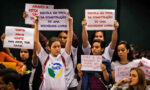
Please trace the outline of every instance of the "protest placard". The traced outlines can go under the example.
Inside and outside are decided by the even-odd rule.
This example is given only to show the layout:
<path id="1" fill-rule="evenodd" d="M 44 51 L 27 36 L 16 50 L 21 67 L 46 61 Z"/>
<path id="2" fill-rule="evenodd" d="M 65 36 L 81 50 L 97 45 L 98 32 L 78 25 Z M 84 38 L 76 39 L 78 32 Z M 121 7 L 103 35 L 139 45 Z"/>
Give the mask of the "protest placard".
<path id="1" fill-rule="evenodd" d="M 30 28 L 18 27 L 10 26 L 6 26 L 5 33 L 6 35 L 4 41 L 4 47 L 9 48 L 17 48 L 21 49 L 19 48 L 28 49 L 33 49 L 33 45 L 34 41 L 33 36 L 34 30 Z"/>
<path id="2" fill-rule="evenodd" d="M 101 71 L 100 65 L 102 62 L 102 56 L 98 55 L 81 55 L 81 62 L 82 66 L 81 70 L 86 71 Z"/>
<path id="3" fill-rule="evenodd" d="M 38 27 L 39 30 L 50 31 L 65 31 L 69 30 L 69 29 L 68 14 L 67 16 L 68 10 L 66 9 L 46 9 L 42 10 L 39 10 L 39 17 L 40 15 L 39 20 L 39 25 L 38 23 L 39 27 L 38 25 L 39 29 Z"/>
<path id="4" fill-rule="evenodd" d="M 129 78 L 130 74 L 130 72 L 131 68 L 135 67 L 135 66 L 131 64 L 126 64 L 128 65 L 116 66 L 115 67 L 115 82 L 117 82 L 122 79 L 125 78 Z"/>
<path id="5" fill-rule="evenodd" d="M 34 19 L 35 15 L 39 15 L 38 14 L 39 9 L 54 9 L 54 5 L 50 5 L 38 4 L 32 4 L 26 3 L 25 8 L 25 9 L 27 16 L 25 19 L 25 24 L 29 24 L 33 25 L 34 23 Z"/>
<path id="6" fill-rule="evenodd" d="M 85 11 L 85 17 L 87 21 L 86 31 L 87 30 L 114 30 L 114 26 L 115 14 L 115 10 L 101 9 L 88 9 L 86 10 Z"/>
<path id="7" fill-rule="evenodd" d="M 146 58 L 142 58 L 141 63 L 142 63 L 142 67 L 141 68 L 144 72 L 147 80 L 150 80 L 150 60 Z"/>

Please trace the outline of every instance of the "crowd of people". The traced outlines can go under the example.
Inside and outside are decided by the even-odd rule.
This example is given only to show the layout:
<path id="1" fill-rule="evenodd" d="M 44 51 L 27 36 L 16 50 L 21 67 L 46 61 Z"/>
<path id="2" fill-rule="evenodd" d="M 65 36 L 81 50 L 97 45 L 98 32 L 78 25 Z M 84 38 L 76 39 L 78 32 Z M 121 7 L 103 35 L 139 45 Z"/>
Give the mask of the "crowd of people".
<path id="1" fill-rule="evenodd" d="M 130 44 L 126 41 L 118 41 L 118 34 L 119 22 L 114 21 L 114 31 L 113 29 L 110 43 L 106 46 L 105 42 L 104 31 L 95 31 L 91 42 L 89 41 L 88 34 L 86 28 L 87 22 L 85 18 L 81 23 L 82 27 L 82 47 L 83 55 L 97 55 L 102 56 L 102 62 L 100 65 L 101 71 L 87 71 L 81 70 L 82 66 L 77 57 L 78 53 L 77 54 L 78 48 L 78 39 L 77 35 L 73 31 L 73 18 L 68 14 L 69 27 L 69 31 L 62 31 L 58 32 L 57 36 L 53 36 L 49 39 L 41 33 L 38 29 L 38 16 L 35 17 L 34 32 L 34 49 L 32 50 L 24 49 L 20 49 L 19 58 L 14 57 L 12 53 L 10 52 L 9 48 L 5 48 L 4 51 L 0 51 L 0 62 L 11 62 L 16 63 L 16 70 L 9 69 L 5 67 L 2 63 L 0 66 L 0 89 L 5 90 L 63 90 L 150 90 L 148 87 L 149 81 L 145 77 L 144 71 L 140 68 L 142 65 L 140 59 L 143 57 L 150 59 L 150 50 L 146 50 L 141 52 L 137 52 L 137 48 Z M 126 65 L 136 65 L 131 69 L 129 73 L 129 78 L 123 78 L 117 82 L 115 79 L 115 68 L 120 66 L 120 67 Z M 1 37 L 1 41 L 4 42 L 5 36 L 5 32 Z M 27 17 L 25 11 L 23 17 Z M 77 69 L 77 72 L 74 71 Z"/>

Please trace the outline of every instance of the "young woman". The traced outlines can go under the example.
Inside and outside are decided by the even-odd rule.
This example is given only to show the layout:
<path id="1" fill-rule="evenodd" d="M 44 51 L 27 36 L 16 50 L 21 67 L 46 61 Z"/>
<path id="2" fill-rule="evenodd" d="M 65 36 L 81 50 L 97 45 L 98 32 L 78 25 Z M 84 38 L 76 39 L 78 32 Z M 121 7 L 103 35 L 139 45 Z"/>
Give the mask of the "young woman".
<path id="1" fill-rule="evenodd" d="M 130 71 L 130 78 L 125 78 L 115 83 L 111 89 L 112 90 L 116 90 L 119 88 L 117 87 L 123 84 L 128 83 L 129 85 L 129 87 L 123 88 L 120 90 L 149 90 L 146 84 L 146 81 L 144 72 L 139 68 L 132 68 Z"/>
<path id="2" fill-rule="evenodd" d="M 110 82 L 111 80 L 111 70 L 110 61 L 105 59 L 105 57 L 101 56 L 103 57 L 102 64 L 100 66 L 102 70 L 103 71 L 97 72 L 99 71 L 83 71 L 82 73 L 81 68 L 82 65 L 80 64 L 79 63 L 77 67 L 79 76 L 83 79 L 82 80 L 81 90 L 106 90 L 106 88 L 105 84 Z M 94 40 L 92 46 L 91 51 L 93 56 L 94 55 L 102 55 L 102 54 L 104 50 L 104 42 L 100 40 Z M 99 80 L 100 79 L 102 80 Z"/>
<path id="3" fill-rule="evenodd" d="M 73 20 L 70 16 L 69 19 L 69 27 L 68 36 L 67 41 L 65 46 L 65 50 L 62 54 L 60 51 L 61 51 L 61 45 L 59 39 L 56 37 L 52 37 L 49 42 L 49 46 L 50 54 L 47 54 L 42 47 L 39 41 L 39 37 L 38 24 L 38 19 L 36 16 L 35 25 L 34 40 L 36 52 L 37 52 L 37 56 L 38 56 L 43 68 L 43 79 L 42 83 L 40 87 L 41 90 L 67 90 L 67 87 L 65 79 L 65 72 L 66 74 L 65 70 L 66 64 L 67 66 L 70 62 L 68 58 L 70 57 L 71 47 L 72 43 L 73 29 Z"/>
<path id="4" fill-rule="evenodd" d="M 36 86 L 33 86 L 33 82 L 35 77 L 37 78 L 41 78 L 39 77 L 41 76 L 37 77 L 37 75 L 35 75 L 36 68 L 38 64 L 38 59 L 34 50 L 22 49 L 20 49 L 20 55 L 19 60 L 23 62 L 26 66 L 26 71 L 24 75 L 22 75 L 21 80 L 21 85 L 20 90 L 31 90 Z M 37 83 L 41 80 L 39 79 L 38 82 L 35 83 L 39 85 L 41 83 Z M 33 63 L 32 61 L 33 59 Z M 37 60 L 34 60 L 35 59 Z M 24 88 L 25 87 L 27 88 Z"/>
<path id="5" fill-rule="evenodd" d="M 121 66 L 129 64 L 131 64 L 132 59 L 133 61 L 133 57 L 129 44 L 125 41 L 120 41 L 118 45 L 116 46 L 116 50 L 115 50 L 111 65 L 112 71 L 112 76 L 114 81 L 115 79 L 115 71 L 114 71 L 116 66 Z"/>
<path id="6" fill-rule="evenodd" d="M 106 59 L 111 60 L 113 55 L 114 51 L 117 41 L 118 37 L 118 32 L 117 34 L 118 30 L 117 30 L 119 26 L 119 25 L 117 21 L 115 21 L 114 26 L 115 30 L 113 30 L 112 35 L 112 39 L 108 46 L 106 47 L 104 51 L 104 55 L 102 56 L 105 56 Z M 86 29 L 85 28 L 87 24 L 86 20 L 85 18 L 82 22 L 82 38 L 83 42 L 82 49 L 85 55 L 89 55 L 91 52 L 91 46 L 88 39 L 88 33 Z M 101 31 L 96 31 L 94 34 L 94 36 L 92 40 L 100 40 L 105 41 L 104 37 L 104 33 Z M 88 50 L 88 52 L 84 52 L 87 51 Z"/>
<path id="7" fill-rule="evenodd" d="M 78 40 L 76 35 L 75 34 L 74 32 L 73 35 L 73 39 L 71 49 L 70 62 L 67 66 L 66 69 L 66 75 L 67 79 L 66 77 L 67 82 L 67 86 L 69 90 L 76 90 L 76 88 L 78 84 L 77 79 L 75 77 L 75 69 L 77 65 L 77 56 L 78 44 Z M 67 40 L 67 34 L 69 34 L 65 31 L 60 31 L 57 36 L 58 36 L 59 39 L 61 44 L 61 53 L 65 51 L 65 47 Z"/>

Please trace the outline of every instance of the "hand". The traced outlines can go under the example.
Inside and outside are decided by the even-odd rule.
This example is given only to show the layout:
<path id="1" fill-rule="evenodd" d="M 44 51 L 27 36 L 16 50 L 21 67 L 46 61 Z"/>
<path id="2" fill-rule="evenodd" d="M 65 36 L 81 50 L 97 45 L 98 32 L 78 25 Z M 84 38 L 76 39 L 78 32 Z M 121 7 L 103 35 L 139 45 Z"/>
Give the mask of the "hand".
<path id="1" fill-rule="evenodd" d="M 26 71 L 26 65 L 23 64 L 22 66 L 18 66 L 17 65 L 16 70 L 20 75 L 24 75 Z"/>
<path id="2" fill-rule="evenodd" d="M 118 29 L 119 25 L 118 21 L 116 20 L 115 19 L 114 24 L 115 29 Z"/>
<path id="3" fill-rule="evenodd" d="M 106 69 L 106 66 L 103 64 L 101 64 L 100 67 L 102 70 L 103 71 L 107 70 Z"/>
<path id="4" fill-rule="evenodd" d="M 87 22 L 85 18 L 84 18 L 82 22 L 82 27 L 85 27 L 87 24 Z"/>
<path id="5" fill-rule="evenodd" d="M 4 32 L 1 36 L 1 40 L 3 44 L 6 34 L 5 36 L 5 34 Z"/>
<path id="6" fill-rule="evenodd" d="M 130 78 L 123 78 L 123 79 L 119 81 L 116 83 L 115 82 L 115 86 L 118 86 L 123 84 L 128 83 L 131 81 Z"/>
<path id="7" fill-rule="evenodd" d="M 82 72 L 81 71 L 82 64 L 78 63 L 80 64 L 77 64 L 77 68 L 78 72 Z"/>
<path id="8" fill-rule="evenodd" d="M 25 10 L 23 13 L 23 18 L 25 19 L 27 16 L 27 14 Z"/>
<path id="9" fill-rule="evenodd" d="M 39 16 L 35 16 L 34 19 L 34 23 L 37 24 L 38 24 Z"/>
<path id="10" fill-rule="evenodd" d="M 144 66 L 143 65 L 141 61 L 140 61 L 138 65 L 138 67 Z"/>
<path id="11" fill-rule="evenodd" d="M 69 25 L 73 25 L 73 18 L 71 17 L 69 11 L 67 15 L 68 17 Z"/>

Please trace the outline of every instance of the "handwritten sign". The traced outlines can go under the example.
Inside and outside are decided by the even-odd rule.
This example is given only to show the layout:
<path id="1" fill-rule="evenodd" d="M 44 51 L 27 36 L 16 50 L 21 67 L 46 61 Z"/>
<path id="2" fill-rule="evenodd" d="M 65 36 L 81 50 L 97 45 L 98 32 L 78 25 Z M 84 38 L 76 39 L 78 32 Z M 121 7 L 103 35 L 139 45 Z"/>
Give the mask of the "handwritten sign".
<path id="1" fill-rule="evenodd" d="M 135 67 L 131 64 L 126 64 L 128 65 L 116 66 L 115 69 L 115 82 L 116 82 L 124 78 L 129 78 L 130 74 L 130 72 L 131 68 Z"/>
<path id="2" fill-rule="evenodd" d="M 40 14 L 39 21 L 39 27 L 38 25 L 39 29 L 40 30 L 50 31 L 48 30 L 52 31 L 62 31 L 63 30 L 64 31 L 69 30 L 69 24 L 67 15 L 68 11 L 67 9 L 46 9 L 44 10 L 39 10 L 39 16 Z"/>
<path id="3" fill-rule="evenodd" d="M 146 59 L 147 58 L 142 58 L 141 62 L 143 66 L 141 68 L 144 72 L 147 80 L 150 80 L 150 60 Z"/>
<path id="4" fill-rule="evenodd" d="M 94 10 L 90 9 L 92 10 L 88 9 L 90 10 L 85 10 L 85 17 L 87 21 L 87 24 L 86 29 L 89 30 L 114 30 L 114 26 L 115 14 L 115 10 L 108 10 L 102 9 L 96 10 L 92 9 Z"/>
<path id="5" fill-rule="evenodd" d="M 82 66 L 81 70 L 86 71 L 101 71 L 100 65 L 102 62 L 102 57 L 101 56 L 93 55 L 82 55 L 81 58 L 81 62 Z"/>
<path id="6" fill-rule="evenodd" d="M 33 49 L 33 42 L 34 44 L 33 40 L 34 42 L 33 36 L 34 30 L 30 28 L 18 27 L 10 26 L 6 26 L 5 33 L 6 35 L 4 41 L 4 47 L 11 48 L 20 48 L 29 49 Z"/>
<path id="7" fill-rule="evenodd" d="M 33 26 L 34 22 L 34 16 L 37 15 L 38 15 L 38 10 L 41 9 L 54 9 L 54 5 L 50 5 L 36 4 L 28 4 L 28 2 L 25 6 L 25 10 L 27 14 L 27 17 L 25 19 L 25 24 L 32 24 Z"/>

